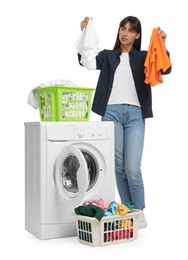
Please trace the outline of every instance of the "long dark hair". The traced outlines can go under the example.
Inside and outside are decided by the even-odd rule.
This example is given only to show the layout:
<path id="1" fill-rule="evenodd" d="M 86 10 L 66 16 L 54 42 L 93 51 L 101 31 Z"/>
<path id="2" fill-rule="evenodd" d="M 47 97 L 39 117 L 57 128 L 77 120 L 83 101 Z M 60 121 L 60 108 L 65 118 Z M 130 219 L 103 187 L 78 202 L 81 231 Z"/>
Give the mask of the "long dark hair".
<path id="1" fill-rule="evenodd" d="M 131 28 L 137 32 L 138 33 L 140 33 L 140 37 L 134 41 L 133 47 L 137 49 L 138 50 L 142 49 L 141 48 L 141 41 L 142 33 L 141 24 L 138 18 L 133 16 L 129 16 L 125 18 L 120 22 L 117 36 L 114 47 L 113 46 L 113 50 L 118 49 L 116 48 L 120 48 L 119 32 L 120 28 L 124 26 L 125 24 L 129 22 L 131 26 Z"/>

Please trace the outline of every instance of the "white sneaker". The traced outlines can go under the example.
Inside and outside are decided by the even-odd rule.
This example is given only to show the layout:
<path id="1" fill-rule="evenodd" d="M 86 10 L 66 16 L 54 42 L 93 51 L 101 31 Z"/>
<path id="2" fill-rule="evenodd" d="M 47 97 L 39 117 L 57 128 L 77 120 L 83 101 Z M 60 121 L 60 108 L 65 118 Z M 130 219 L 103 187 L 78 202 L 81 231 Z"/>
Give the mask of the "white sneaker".
<path id="1" fill-rule="evenodd" d="M 146 228 L 147 226 L 147 222 L 143 212 L 139 215 L 138 228 L 141 229 L 142 228 Z"/>

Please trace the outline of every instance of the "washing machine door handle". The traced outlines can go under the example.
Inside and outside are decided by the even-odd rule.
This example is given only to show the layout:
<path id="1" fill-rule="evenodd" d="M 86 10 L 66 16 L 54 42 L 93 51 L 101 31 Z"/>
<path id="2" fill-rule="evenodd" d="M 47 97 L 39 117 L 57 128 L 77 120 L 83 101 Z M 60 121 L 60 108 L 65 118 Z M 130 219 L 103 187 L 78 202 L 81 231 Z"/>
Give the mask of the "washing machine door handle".
<path id="1" fill-rule="evenodd" d="M 85 197 L 88 186 L 88 181 L 89 174 L 88 169 L 85 158 L 84 157 L 81 151 L 76 146 L 72 145 L 67 145 L 69 146 L 64 147 L 60 153 L 56 160 L 55 167 L 55 182 L 58 193 L 62 199 L 62 203 L 71 206 L 78 206 L 80 203 L 84 198 Z M 70 155 L 76 156 L 77 159 L 79 163 L 79 167 L 76 174 L 77 179 L 78 191 L 76 195 L 70 195 L 72 196 L 67 195 L 64 188 L 63 188 L 61 172 L 62 162 Z"/>

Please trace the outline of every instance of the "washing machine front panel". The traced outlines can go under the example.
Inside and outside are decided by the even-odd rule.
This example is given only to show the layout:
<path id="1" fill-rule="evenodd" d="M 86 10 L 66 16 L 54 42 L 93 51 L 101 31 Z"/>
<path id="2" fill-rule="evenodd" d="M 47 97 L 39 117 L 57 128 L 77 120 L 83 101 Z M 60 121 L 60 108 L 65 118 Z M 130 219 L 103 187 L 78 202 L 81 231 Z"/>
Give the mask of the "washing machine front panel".
<path id="1" fill-rule="evenodd" d="M 41 238 L 45 238 L 62 237 L 76 234 L 74 210 L 76 206 L 81 205 L 84 201 L 93 199 L 97 197 L 102 197 L 106 202 L 115 199 L 114 161 L 114 128 L 113 123 L 109 122 L 50 122 L 26 123 L 26 138 L 26 178 L 29 183 L 26 187 L 26 228 Z M 34 219 L 30 212 L 36 213 Z M 77 199 L 78 205 L 75 205 Z M 71 178 L 67 177 L 71 174 Z"/>
<path id="2" fill-rule="evenodd" d="M 45 222 L 50 223 L 62 223 L 75 221 L 74 212 L 75 207 L 82 204 L 84 201 L 93 199 L 97 197 L 102 197 L 105 201 L 114 199 L 114 169 L 113 146 L 113 132 L 109 130 L 111 125 L 101 123 L 95 124 L 87 123 L 87 125 L 83 123 L 75 124 L 74 132 L 71 125 L 68 126 L 69 133 L 66 133 L 66 126 L 58 125 L 58 133 L 56 136 L 54 132 L 54 128 L 50 123 L 50 131 L 46 133 L 46 144 L 47 148 L 46 153 L 47 172 L 46 195 L 46 211 L 47 213 Z M 80 170 L 80 178 L 78 179 L 78 166 L 82 164 L 84 170 Z M 70 147 L 75 148 L 78 153 L 76 154 L 70 151 Z M 100 128 L 99 126 L 105 126 Z M 67 138 L 63 138 L 64 135 Z"/>

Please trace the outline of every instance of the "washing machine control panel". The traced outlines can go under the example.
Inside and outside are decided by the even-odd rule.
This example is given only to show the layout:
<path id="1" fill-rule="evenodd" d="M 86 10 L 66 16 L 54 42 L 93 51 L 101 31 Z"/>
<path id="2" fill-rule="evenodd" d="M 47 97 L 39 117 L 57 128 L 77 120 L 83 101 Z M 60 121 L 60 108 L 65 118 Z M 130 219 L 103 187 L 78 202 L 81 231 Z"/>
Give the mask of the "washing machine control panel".
<path id="1" fill-rule="evenodd" d="M 87 126 L 89 127 L 84 127 L 84 128 L 82 127 L 76 128 L 76 138 L 81 139 L 79 140 L 96 139 L 105 139 L 110 137 L 109 129 L 106 129 L 108 128 L 101 126 L 97 127 L 93 127 Z"/>

